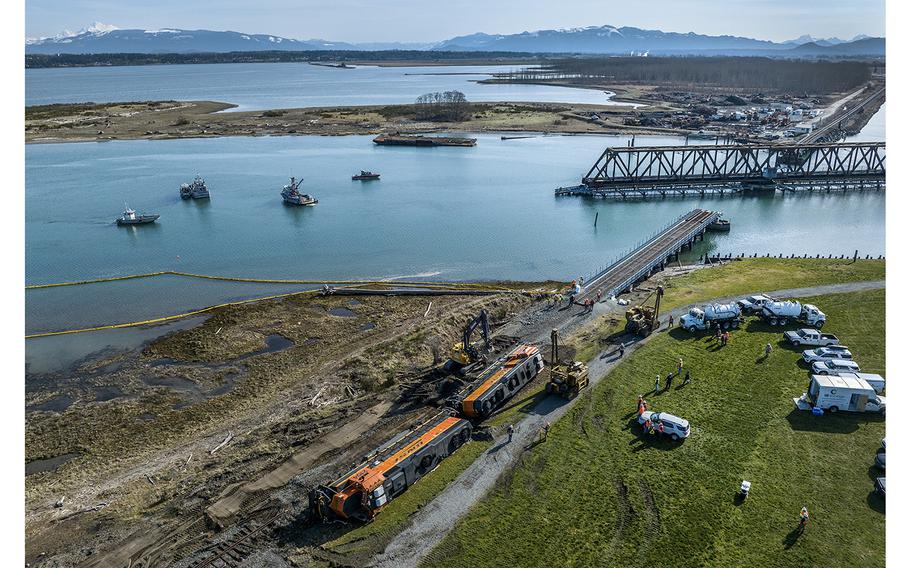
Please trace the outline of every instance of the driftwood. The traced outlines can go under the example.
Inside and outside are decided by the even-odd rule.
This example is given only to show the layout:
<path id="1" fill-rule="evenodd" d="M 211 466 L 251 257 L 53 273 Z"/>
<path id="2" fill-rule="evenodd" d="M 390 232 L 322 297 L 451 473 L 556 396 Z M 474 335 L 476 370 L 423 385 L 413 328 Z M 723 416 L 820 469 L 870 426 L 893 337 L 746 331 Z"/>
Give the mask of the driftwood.
<path id="1" fill-rule="evenodd" d="M 423 317 L 427 317 L 428 314 L 432 306 L 432 302 L 431 300 L 428 304 L 428 305 Z"/>
<path id="2" fill-rule="evenodd" d="M 183 470 L 186 470 L 193 456 L 193 453 L 190 453 L 183 467 Z"/>
<path id="3" fill-rule="evenodd" d="M 309 402 L 310 405 L 313 406 L 315 405 L 316 401 L 325 389 L 327 385 L 323 385 L 316 394 Z"/>
<path id="4" fill-rule="evenodd" d="M 61 496 L 54 504 L 55 509 L 56 508 L 62 508 L 66 497 L 65 496 Z"/>
<path id="5" fill-rule="evenodd" d="M 145 476 L 151 485 L 155 485 L 154 481 L 150 475 L 149 474 L 145 474 Z"/>
<path id="6" fill-rule="evenodd" d="M 228 435 L 224 439 L 223 441 L 210 451 L 210 455 L 214 455 L 218 451 L 228 444 L 232 440 L 233 436 L 232 432 L 229 431 Z"/>

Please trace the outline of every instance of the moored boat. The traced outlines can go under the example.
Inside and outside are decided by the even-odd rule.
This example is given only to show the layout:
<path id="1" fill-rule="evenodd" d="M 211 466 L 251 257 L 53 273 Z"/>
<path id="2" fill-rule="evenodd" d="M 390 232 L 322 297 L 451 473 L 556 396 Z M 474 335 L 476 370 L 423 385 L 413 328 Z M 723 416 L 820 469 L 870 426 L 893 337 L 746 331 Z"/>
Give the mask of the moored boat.
<path id="1" fill-rule="evenodd" d="M 296 206 L 311 206 L 319 202 L 316 198 L 307 194 L 299 192 L 299 188 L 303 181 L 303 179 L 297 180 L 292 176 L 289 184 L 285 185 L 281 193 L 284 203 Z"/>
<path id="2" fill-rule="evenodd" d="M 717 220 L 709 224 L 707 227 L 708 230 L 719 232 L 729 232 L 731 227 L 729 220 L 718 218 Z"/>
<path id="3" fill-rule="evenodd" d="M 359 174 L 352 175 L 352 180 L 368 181 L 373 180 L 379 180 L 380 174 L 369 171 L 361 170 Z"/>
<path id="4" fill-rule="evenodd" d="M 191 183 L 185 183 L 180 185 L 180 195 L 182 199 L 203 199 L 210 198 L 209 192 L 203 178 L 197 175 Z"/>
<path id="5" fill-rule="evenodd" d="M 116 222 L 118 226 L 141 225 L 155 222 L 161 215 L 155 214 L 136 214 L 138 213 L 127 206 L 122 216 L 117 219 Z"/>
<path id="6" fill-rule="evenodd" d="M 431 137 L 418 135 L 401 135 L 396 133 L 392 135 L 382 134 L 373 139 L 373 142 L 378 145 L 396 145 L 419 146 L 461 146 L 465 147 L 476 146 L 476 139 L 463 137 L 439 137 L 435 136 Z"/>

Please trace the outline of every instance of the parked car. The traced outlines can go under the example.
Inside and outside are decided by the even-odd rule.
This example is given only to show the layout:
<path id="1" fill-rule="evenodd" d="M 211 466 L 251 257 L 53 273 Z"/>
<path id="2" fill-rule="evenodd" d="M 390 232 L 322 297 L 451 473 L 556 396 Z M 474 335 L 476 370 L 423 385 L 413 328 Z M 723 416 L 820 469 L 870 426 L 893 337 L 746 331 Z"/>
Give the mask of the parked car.
<path id="1" fill-rule="evenodd" d="M 885 497 L 885 483 L 886 477 L 878 477 L 875 481 L 875 489 L 881 496 Z"/>
<path id="2" fill-rule="evenodd" d="M 885 470 L 886 452 L 882 451 L 877 453 L 874 460 L 875 465 L 880 469 Z"/>
<path id="3" fill-rule="evenodd" d="M 809 328 L 805 328 L 794 331 L 790 331 L 784 332 L 784 339 L 794 346 L 806 345 L 807 346 L 829 346 L 839 344 L 839 340 L 834 334 L 824 334 L 817 330 Z"/>
<path id="4" fill-rule="evenodd" d="M 644 425 L 646 421 L 650 420 L 652 424 L 662 423 L 664 427 L 664 434 L 669 436 L 673 441 L 688 438 L 690 434 L 690 426 L 687 420 L 681 418 L 664 412 L 644 411 L 638 418 L 639 425 Z"/>
<path id="5" fill-rule="evenodd" d="M 818 361 L 824 361 L 836 359 L 847 360 L 852 360 L 852 354 L 847 347 L 837 345 L 828 347 L 819 347 L 815 349 L 808 349 L 803 351 L 802 360 L 810 364 Z"/>
<path id="6" fill-rule="evenodd" d="M 886 448 L 886 439 L 884 438 L 882 438 L 881 442 L 881 446 L 882 450 L 885 450 Z"/>
<path id="7" fill-rule="evenodd" d="M 821 375 L 836 374 L 840 372 L 860 373 L 860 366 L 855 362 L 851 360 L 841 359 L 833 359 L 829 360 L 812 362 L 812 374 Z"/>

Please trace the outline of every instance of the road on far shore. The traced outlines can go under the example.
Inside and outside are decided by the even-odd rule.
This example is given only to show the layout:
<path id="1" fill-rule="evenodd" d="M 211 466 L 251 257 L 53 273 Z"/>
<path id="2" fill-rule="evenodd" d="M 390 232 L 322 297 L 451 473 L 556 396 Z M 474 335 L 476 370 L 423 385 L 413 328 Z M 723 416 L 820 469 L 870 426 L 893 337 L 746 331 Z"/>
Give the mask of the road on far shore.
<path id="1" fill-rule="evenodd" d="M 383 552 L 372 559 L 369 565 L 378 568 L 416 568 L 468 512 L 474 503 L 483 498 L 503 473 L 516 466 L 524 453 L 529 450 L 544 425 L 558 420 L 571 409 L 580 397 L 568 402 L 556 397 L 546 397 L 528 412 L 527 417 L 516 423 L 512 442 L 508 443 L 504 428 L 495 433 L 495 445 L 482 455 L 432 501 L 412 516 L 410 524 L 392 540 Z M 865 281 L 772 291 L 769 295 L 799 298 L 818 295 L 844 293 L 885 288 L 885 281 Z M 613 347 L 609 347 L 589 362 L 590 389 L 607 376 L 620 361 L 618 356 L 613 354 Z M 548 341 L 549 328 L 555 323 L 550 320 L 534 332 L 536 341 Z M 594 314 L 608 314 L 614 306 L 607 300 L 595 305 Z M 691 305 L 673 309 L 667 313 L 676 319 L 690 309 Z M 647 343 L 648 337 L 629 344 L 626 349 L 630 352 Z M 730 301 L 733 297 L 723 297 L 699 303 Z M 567 315 L 563 321 L 572 322 L 572 315 Z M 750 294 L 740 294 L 735 297 L 742 297 Z"/>

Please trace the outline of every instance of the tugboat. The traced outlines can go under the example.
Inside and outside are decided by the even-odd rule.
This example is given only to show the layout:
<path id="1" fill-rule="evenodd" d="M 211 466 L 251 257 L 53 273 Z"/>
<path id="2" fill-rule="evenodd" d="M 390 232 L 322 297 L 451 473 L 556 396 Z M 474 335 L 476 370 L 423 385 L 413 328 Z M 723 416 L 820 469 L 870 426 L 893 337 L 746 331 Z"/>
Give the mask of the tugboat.
<path id="1" fill-rule="evenodd" d="M 138 214 L 127 206 L 122 216 L 117 219 L 116 222 L 118 226 L 124 226 L 148 224 L 156 221 L 160 215 L 156 214 Z"/>
<path id="2" fill-rule="evenodd" d="M 717 220 L 709 224 L 707 227 L 708 230 L 718 232 L 729 232 L 731 227 L 729 220 L 718 218 Z"/>
<path id="3" fill-rule="evenodd" d="M 185 183 L 180 185 L 180 195 L 182 199 L 206 199 L 211 197 L 205 183 L 204 179 L 197 175 L 191 183 Z"/>
<path id="4" fill-rule="evenodd" d="M 290 178 L 290 183 L 284 187 L 281 193 L 284 203 L 297 206 L 312 206 L 318 202 L 317 199 L 307 194 L 298 193 L 299 188 L 303 181 L 303 179 L 297 180 L 293 177 Z"/>
<path id="5" fill-rule="evenodd" d="M 379 180 L 380 174 L 369 171 L 361 170 L 360 173 L 352 176 L 352 180 L 356 181 L 357 180 L 364 181 Z"/>

